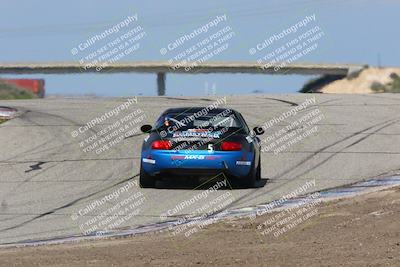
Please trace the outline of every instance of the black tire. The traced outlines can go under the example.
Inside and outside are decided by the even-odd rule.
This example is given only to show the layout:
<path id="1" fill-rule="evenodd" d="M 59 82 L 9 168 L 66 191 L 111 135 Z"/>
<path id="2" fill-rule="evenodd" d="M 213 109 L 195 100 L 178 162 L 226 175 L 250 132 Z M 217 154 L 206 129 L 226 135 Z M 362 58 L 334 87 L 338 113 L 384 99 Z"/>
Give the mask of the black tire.
<path id="1" fill-rule="evenodd" d="M 261 157 L 259 157 L 259 161 L 257 169 L 256 179 L 257 181 L 261 181 Z"/>
<path id="2" fill-rule="evenodd" d="M 257 187 L 257 184 L 260 179 L 261 181 L 261 164 L 260 159 L 258 165 L 255 169 L 254 166 L 255 162 L 253 163 L 252 168 L 249 175 L 245 178 L 244 185 L 249 188 L 253 188 Z"/>
<path id="3" fill-rule="evenodd" d="M 142 166 L 141 165 L 139 179 L 140 187 L 143 188 L 154 188 L 155 186 L 156 178 L 152 176 L 147 173 L 143 170 Z"/>

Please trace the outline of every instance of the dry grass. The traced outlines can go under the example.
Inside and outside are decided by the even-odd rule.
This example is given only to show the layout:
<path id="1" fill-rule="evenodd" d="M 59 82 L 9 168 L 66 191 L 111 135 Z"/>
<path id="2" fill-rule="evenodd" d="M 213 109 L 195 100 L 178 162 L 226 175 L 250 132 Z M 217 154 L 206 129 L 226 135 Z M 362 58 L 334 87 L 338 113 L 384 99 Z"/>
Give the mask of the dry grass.
<path id="1" fill-rule="evenodd" d="M 6 100 L 11 99 L 29 99 L 36 98 L 36 97 L 33 93 L 21 88 L 11 84 L 9 84 L 5 82 L 0 80 L 0 99 Z"/>

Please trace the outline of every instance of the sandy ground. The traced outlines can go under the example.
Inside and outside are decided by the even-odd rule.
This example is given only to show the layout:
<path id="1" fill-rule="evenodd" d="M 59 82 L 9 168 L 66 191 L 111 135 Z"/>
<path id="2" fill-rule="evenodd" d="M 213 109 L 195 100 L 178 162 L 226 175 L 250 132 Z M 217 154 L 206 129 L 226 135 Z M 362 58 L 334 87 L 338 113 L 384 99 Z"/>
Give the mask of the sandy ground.
<path id="1" fill-rule="evenodd" d="M 169 232 L 142 235 L 126 238 L 24 248 L 9 248 L 0 250 L 0 266 L 400 266 L 400 187 L 379 192 L 369 193 L 358 197 L 320 204 L 313 207 L 316 211 L 315 215 L 282 234 L 276 235 L 272 233 L 263 236 L 257 228 L 260 224 L 276 217 L 280 213 L 266 214 L 258 217 L 254 220 L 244 219 L 213 224 L 188 237 L 182 235 L 174 236 Z"/>
<path id="2" fill-rule="evenodd" d="M 375 93 L 371 90 L 371 86 L 374 82 L 378 82 L 385 85 L 392 81 L 390 77 L 391 73 L 396 73 L 400 75 L 400 68 L 382 68 L 384 69 L 376 68 L 369 68 L 362 71 L 359 76 L 353 79 L 343 79 L 335 81 L 321 88 L 321 92 L 326 93 L 330 93 L 343 94 L 347 93 L 349 94 L 362 93 L 360 94 Z"/>

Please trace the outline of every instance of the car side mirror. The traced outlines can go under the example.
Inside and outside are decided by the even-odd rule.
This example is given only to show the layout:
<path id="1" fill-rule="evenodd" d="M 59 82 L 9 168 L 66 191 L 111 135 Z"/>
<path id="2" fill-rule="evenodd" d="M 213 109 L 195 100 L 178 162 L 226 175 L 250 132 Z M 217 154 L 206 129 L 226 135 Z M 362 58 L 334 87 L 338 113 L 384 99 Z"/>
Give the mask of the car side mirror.
<path id="1" fill-rule="evenodd" d="M 145 124 L 147 125 L 142 125 L 140 129 L 143 133 L 149 133 L 152 129 L 153 127 L 151 125 Z"/>
<path id="2" fill-rule="evenodd" d="M 255 135 L 261 135 L 265 133 L 264 129 L 262 127 L 258 126 L 257 126 L 253 128 L 253 133 L 254 131 Z"/>

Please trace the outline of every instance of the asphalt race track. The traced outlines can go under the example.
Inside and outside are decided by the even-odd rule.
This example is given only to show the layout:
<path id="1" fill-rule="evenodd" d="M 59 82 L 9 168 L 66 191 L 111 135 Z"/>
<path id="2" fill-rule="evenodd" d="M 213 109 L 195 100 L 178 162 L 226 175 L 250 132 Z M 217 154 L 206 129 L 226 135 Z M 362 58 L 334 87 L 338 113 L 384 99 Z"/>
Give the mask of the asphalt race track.
<path id="1" fill-rule="evenodd" d="M 73 138 L 71 133 L 94 118 L 114 108 L 127 100 L 120 98 L 57 98 L 37 100 L 0 101 L 0 106 L 16 107 L 21 113 L 19 117 L 0 125 L 0 245 L 29 240 L 47 239 L 62 236 L 79 235 L 82 231 L 79 226 L 98 214 L 98 210 L 73 218 L 78 211 L 131 182 L 138 181 L 140 149 L 145 135 L 138 134 L 123 140 L 108 150 L 98 155 L 92 151 L 85 153 L 80 146 L 80 136 Z M 283 95 L 228 96 L 226 105 L 241 112 L 251 127 L 261 124 L 299 105 L 308 98 L 315 97 L 317 102 L 286 121 L 269 128 L 271 134 L 290 124 L 294 120 L 314 109 L 318 109 L 325 117 L 317 123 L 318 131 L 280 153 L 267 152 L 262 154 L 262 181 L 258 188 L 248 189 L 235 188 L 212 192 L 209 197 L 214 199 L 230 190 L 234 200 L 227 209 L 256 205 L 277 199 L 310 181 L 315 179 L 315 186 L 308 191 L 320 190 L 371 178 L 400 168 L 400 95 L 385 94 L 355 95 L 292 94 Z M 160 221 L 160 215 L 203 191 L 191 189 L 197 185 L 190 182 L 181 184 L 173 181 L 170 183 L 159 183 L 156 189 L 144 189 L 134 186 L 124 193 L 126 197 L 141 192 L 144 197 L 139 213 L 120 224 L 119 228 L 137 226 Z M 141 108 L 146 116 L 144 122 L 152 124 L 162 111 L 170 107 L 189 106 L 206 106 L 212 104 L 218 97 L 189 98 L 183 97 L 140 97 L 131 109 Z M 205 202 L 198 201 L 172 215 L 179 216 L 189 214 Z M 104 125 L 98 125 L 91 130 L 92 134 L 115 122 L 111 117 Z M 112 203 L 105 203 L 103 208 L 112 207 Z M 268 136 L 268 132 L 260 138 Z"/>

